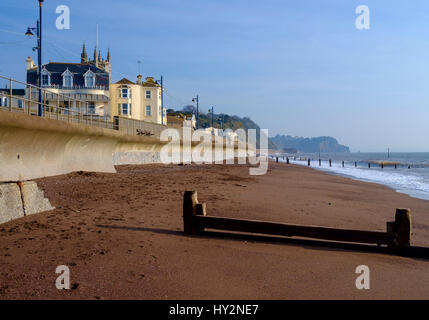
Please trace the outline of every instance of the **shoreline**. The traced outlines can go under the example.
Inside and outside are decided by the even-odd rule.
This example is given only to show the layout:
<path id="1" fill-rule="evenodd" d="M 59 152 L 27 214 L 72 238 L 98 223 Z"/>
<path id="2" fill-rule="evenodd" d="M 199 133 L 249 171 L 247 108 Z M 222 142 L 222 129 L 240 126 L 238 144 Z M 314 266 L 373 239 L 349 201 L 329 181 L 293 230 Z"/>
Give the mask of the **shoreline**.
<path id="1" fill-rule="evenodd" d="M 118 166 L 116 174 L 83 172 L 40 179 L 36 181 L 56 210 L 29 216 L 0 225 L 0 299 L 371 299 L 429 299 L 428 259 L 407 258 L 378 252 L 376 246 L 329 245 L 325 242 L 287 238 L 280 240 L 254 237 L 200 236 L 184 236 L 183 231 L 182 208 L 184 190 L 197 190 L 199 201 L 206 202 L 208 215 L 298 224 L 380 231 L 385 231 L 387 221 L 393 220 L 396 207 L 410 207 L 413 221 L 412 245 L 429 247 L 429 202 L 398 193 L 382 185 L 357 181 L 296 165 L 287 166 L 270 162 L 267 176 L 248 176 L 248 165 L 134 165 Z M 57 265 L 69 265 L 73 290 L 61 291 L 55 288 Z M 356 266 L 368 265 L 371 271 L 371 289 L 362 291 L 355 288 Z"/>
<path id="2" fill-rule="evenodd" d="M 354 176 L 353 174 L 349 173 L 344 173 L 337 171 L 324 167 L 314 166 L 310 166 L 310 168 L 329 174 L 337 176 L 345 177 L 357 181 L 372 183 L 385 186 L 399 193 L 405 194 L 409 196 L 417 199 L 429 201 L 429 193 L 424 191 L 413 189 L 395 186 L 386 182 L 378 181 L 375 179 Z M 307 163 L 296 161 L 291 161 L 291 164 L 307 167 Z M 361 167 L 355 170 L 368 170 Z M 392 171 L 392 173 L 397 174 L 399 171 Z M 370 170 L 379 170 L 378 168 L 374 168 Z M 385 173 L 387 171 L 377 171 Z M 322 160 L 326 162 L 328 160 Z M 280 162 L 284 163 L 283 160 Z M 390 170 L 388 169 L 382 169 L 385 170 Z M 354 167 L 350 169 L 355 169 Z M 341 169 L 340 167 L 337 168 Z"/>

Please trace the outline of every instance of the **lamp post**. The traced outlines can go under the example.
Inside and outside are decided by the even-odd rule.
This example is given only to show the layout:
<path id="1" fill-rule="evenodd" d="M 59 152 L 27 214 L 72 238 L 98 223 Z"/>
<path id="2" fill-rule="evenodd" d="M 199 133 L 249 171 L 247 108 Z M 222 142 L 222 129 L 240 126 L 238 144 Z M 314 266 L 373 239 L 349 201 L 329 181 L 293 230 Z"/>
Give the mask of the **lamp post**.
<path id="1" fill-rule="evenodd" d="M 212 133 L 214 136 L 214 106 L 212 106 L 210 110 L 209 108 L 209 112 L 211 112 L 212 118 Z"/>
<path id="2" fill-rule="evenodd" d="M 196 102 L 197 104 L 197 113 L 196 117 L 197 115 L 196 124 L 196 128 L 199 129 L 199 96 L 197 95 L 196 97 L 192 99 L 192 102 Z"/>
<path id="3" fill-rule="evenodd" d="M 36 31 L 37 39 L 37 46 L 33 47 L 33 51 L 38 50 L 38 85 L 39 89 L 38 102 L 39 102 L 38 107 L 38 116 L 42 117 L 43 115 L 42 94 L 41 87 L 42 83 L 41 79 L 42 57 L 42 5 L 44 0 L 38 0 L 39 4 L 39 20 L 37 20 L 37 26 L 32 28 L 33 27 L 28 27 L 26 33 L 24 34 L 30 37 L 34 35 L 32 31 Z"/>
<path id="4" fill-rule="evenodd" d="M 161 90 L 161 124 L 164 124 L 164 91 L 163 82 L 163 78 L 162 74 L 160 80 Z M 140 72 L 139 73 L 140 75 Z"/>

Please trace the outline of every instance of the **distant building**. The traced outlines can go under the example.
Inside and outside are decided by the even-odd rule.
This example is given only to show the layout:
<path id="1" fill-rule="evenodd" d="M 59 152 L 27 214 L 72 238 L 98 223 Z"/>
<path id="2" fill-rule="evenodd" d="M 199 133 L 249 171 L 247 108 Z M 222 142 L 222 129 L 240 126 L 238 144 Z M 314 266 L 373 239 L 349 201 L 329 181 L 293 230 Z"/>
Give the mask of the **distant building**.
<path id="1" fill-rule="evenodd" d="M 115 83 L 110 84 L 110 98 L 111 104 L 110 113 L 111 117 L 117 116 L 161 124 L 167 125 L 167 119 L 165 109 L 163 116 L 161 113 L 161 87 L 153 77 L 147 77 L 143 83 L 142 76 L 138 74 L 136 83 L 124 78 Z"/>
<path id="2" fill-rule="evenodd" d="M 109 111 L 109 89 L 111 68 L 110 63 L 110 50 L 108 51 L 106 61 L 101 57 L 101 53 L 94 50 L 94 56 L 93 60 L 88 60 L 84 43 L 81 55 L 81 63 L 50 62 L 42 66 L 41 73 L 41 87 L 45 88 L 49 88 L 45 98 L 47 102 L 52 101 L 53 106 L 57 104 L 57 94 L 65 95 L 66 97 L 60 96 L 60 106 L 68 110 L 77 110 L 77 105 L 72 100 L 70 106 L 68 98 L 86 101 L 88 102 L 88 114 L 92 114 L 102 116 L 108 115 Z M 38 72 L 37 67 L 29 56 L 26 61 L 27 63 L 27 83 L 38 86 Z M 32 100 L 36 101 L 37 92 L 33 88 L 32 93 Z M 82 106 L 81 113 L 86 114 L 86 107 Z"/>
<path id="3" fill-rule="evenodd" d="M 24 108 L 25 90 L 26 89 L 12 89 L 12 96 L 13 94 L 12 102 L 12 106 L 13 108 L 17 108 L 19 109 Z M 0 107 L 9 107 L 10 92 L 10 88 L 2 88 L 4 89 L 0 89 Z"/>
<path id="4" fill-rule="evenodd" d="M 196 119 L 194 114 L 190 113 L 187 113 L 175 112 L 173 113 L 169 113 L 167 116 L 168 126 L 177 128 L 186 127 L 191 127 L 192 129 L 196 129 Z"/>

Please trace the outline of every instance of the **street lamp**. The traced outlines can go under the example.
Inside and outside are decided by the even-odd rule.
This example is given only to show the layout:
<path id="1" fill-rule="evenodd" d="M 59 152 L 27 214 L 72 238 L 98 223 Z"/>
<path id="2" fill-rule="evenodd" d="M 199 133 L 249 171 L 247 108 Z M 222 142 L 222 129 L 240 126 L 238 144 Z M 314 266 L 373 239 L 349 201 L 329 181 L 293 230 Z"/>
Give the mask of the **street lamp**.
<path id="1" fill-rule="evenodd" d="M 209 114 L 211 111 L 212 119 L 212 133 L 214 136 L 214 106 L 212 106 L 210 110 L 209 108 Z"/>
<path id="2" fill-rule="evenodd" d="M 197 95 L 196 97 L 192 99 L 192 102 L 196 102 L 197 104 L 197 112 L 195 113 L 197 113 L 196 117 L 197 115 L 196 124 L 196 128 L 199 129 L 199 96 Z"/>
<path id="3" fill-rule="evenodd" d="M 37 50 L 38 52 L 38 80 L 39 94 L 38 103 L 39 101 L 38 108 L 38 116 L 42 117 L 43 116 L 42 93 L 40 88 L 41 88 L 42 83 L 41 79 L 42 57 L 42 5 L 44 0 L 38 0 L 39 4 L 39 20 L 37 20 L 37 26 L 35 27 L 28 27 L 26 32 L 25 35 L 29 37 L 30 37 L 34 36 L 33 31 L 35 31 L 37 36 L 37 46 L 33 47 L 33 51 Z"/>
<path id="4" fill-rule="evenodd" d="M 161 79 L 158 81 L 160 81 L 161 89 L 161 124 L 164 124 L 164 92 L 163 81 L 163 77 L 161 74 Z M 139 73 L 140 75 L 140 72 Z"/>

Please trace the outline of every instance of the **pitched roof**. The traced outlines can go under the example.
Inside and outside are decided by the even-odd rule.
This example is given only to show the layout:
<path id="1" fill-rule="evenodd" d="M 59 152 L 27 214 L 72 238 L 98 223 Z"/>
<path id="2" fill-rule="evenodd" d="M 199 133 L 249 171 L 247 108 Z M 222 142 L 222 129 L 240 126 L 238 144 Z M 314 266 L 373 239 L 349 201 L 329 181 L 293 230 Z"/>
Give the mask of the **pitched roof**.
<path id="1" fill-rule="evenodd" d="M 88 63 L 70 63 L 54 62 L 50 62 L 50 63 L 43 65 L 43 69 L 49 72 L 51 79 L 51 84 L 62 85 L 62 74 L 68 69 L 73 75 L 73 84 L 79 86 L 84 86 L 85 83 L 84 78 L 84 74 L 89 70 L 95 74 L 96 78 L 96 86 L 103 86 L 108 88 L 109 84 L 109 73 L 104 70 L 99 68 L 92 64 Z M 27 82 L 36 86 L 38 77 L 37 74 L 37 69 L 31 69 L 27 71 Z"/>
<path id="2" fill-rule="evenodd" d="M 122 78 L 122 79 L 115 83 L 118 84 L 135 84 L 135 83 L 125 78 Z"/>
<path id="3" fill-rule="evenodd" d="M 61 73 L 61 74 L 67 69 L 68 69 L 73 73 L 83 74 L 89 70 L 90 70 L 96 74 L 103 73 L 108 73 L 102 69 L 99 68 L 92 64 L 86 63 L 83 64 L 79 63 L 69 63 L 55 62 L 51 62 L 42 66 L 51 73 Z"/>
<path id="4" fill-rule="evenodd" d="M 155 81 L 153 77 L 146 77 L 146 81 L 142 83 L 142 86 L 145 87 L 157 87 L 161 86 L 156 82 L 158 81 Z"/>

